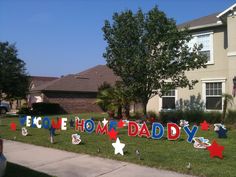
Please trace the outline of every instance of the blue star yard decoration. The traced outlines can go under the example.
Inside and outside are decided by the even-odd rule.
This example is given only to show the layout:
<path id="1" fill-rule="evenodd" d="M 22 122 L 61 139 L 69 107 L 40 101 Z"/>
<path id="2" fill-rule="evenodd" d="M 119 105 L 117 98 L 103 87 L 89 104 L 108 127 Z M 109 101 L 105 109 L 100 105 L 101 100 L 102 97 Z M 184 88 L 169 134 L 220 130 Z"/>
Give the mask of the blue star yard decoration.
<path id="1" fill-rule="evenodd" d="M 215 132 L 218 134 L 218 138 L 227 138 L 227 134 L 225 133 L 227 133 L 227 129 L 220 127 L 218 131 Z"/>
<path id="2" fill-rule="evenodd" d="M 75 123 L 76 122 L 71 119 L 69 123 L 70 123 L 70 127 L 73 128 L 74 128 Z"/>

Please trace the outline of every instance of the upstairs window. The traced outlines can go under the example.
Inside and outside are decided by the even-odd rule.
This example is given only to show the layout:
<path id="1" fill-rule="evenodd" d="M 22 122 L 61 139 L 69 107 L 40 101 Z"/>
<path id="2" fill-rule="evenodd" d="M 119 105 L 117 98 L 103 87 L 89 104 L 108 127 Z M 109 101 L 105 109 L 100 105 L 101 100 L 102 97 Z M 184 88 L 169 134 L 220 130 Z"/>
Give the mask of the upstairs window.
<path id="1" fill-rule="evenodd" d="M 203 34 L 198 34 L 192 35 L 193 38 L 189 41 L 188 45 L 191 49 L 195 44 L 199 45 L 201 44 L 203 45 L 203 49 L 202 47 L 201 52 L 207 56 L 208 60 L 207 64 L 212 64 L 214 63 L 213 58 L 213 33 L 205 33 Z"/>

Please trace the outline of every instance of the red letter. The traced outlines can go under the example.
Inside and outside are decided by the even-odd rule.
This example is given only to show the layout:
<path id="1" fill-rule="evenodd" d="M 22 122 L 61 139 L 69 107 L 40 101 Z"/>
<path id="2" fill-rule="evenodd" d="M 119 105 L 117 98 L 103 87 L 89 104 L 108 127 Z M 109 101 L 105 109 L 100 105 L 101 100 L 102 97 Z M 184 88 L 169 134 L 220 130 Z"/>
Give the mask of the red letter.
<path id="1" fill-rule="evenodd" d="M 150 133 L 147 127 L 146 123 L 143 123 L 143 124 L 139 133 L 139 137 L 146 136 L 148 139 L 150 137 Z"/>
<path id="2" fill-rule="evenodd" d="M 108 126 L 107 125 L 109 124 L 107 124 L 102 128 L 100 121 L 99 120 L 96 130 L 97 135 L 98 133 L 103 134 L 105 133 L 106 135 L 108 131 Z"/>
<path id="3" fill-rule="evenodd" d="M 178 125 L 174 123 L 167 123 L 167 136 L 168 140 L 175 140 L 179 138 L 180 134 L 180 130 Z M 174 129 L 176 133 L 172 133 L 172 130 Z"/>
<path id="4" fill-rule="evenodd" d="M 138 126 L 136 122 L 130 121 L 128 125 L 128 136 L 136 136 L 138 133 Z"/>
<path id="5" fill-rule="evenodd" d="M 82 133 L 84 130 L 84 119 L 82 119 L 80 123 L 77 118 L 76 123 L 76 130 L 80 130 L 80 128 Z"/>
<path id="6" fill-rule="evenodd" d="M 60 129 L 61 127 L 61 119 L 60 117 L 57 121 L 57 122 L 56 124 L 53 118 L 52 120 L 52 127 L 55 129 Z"/>

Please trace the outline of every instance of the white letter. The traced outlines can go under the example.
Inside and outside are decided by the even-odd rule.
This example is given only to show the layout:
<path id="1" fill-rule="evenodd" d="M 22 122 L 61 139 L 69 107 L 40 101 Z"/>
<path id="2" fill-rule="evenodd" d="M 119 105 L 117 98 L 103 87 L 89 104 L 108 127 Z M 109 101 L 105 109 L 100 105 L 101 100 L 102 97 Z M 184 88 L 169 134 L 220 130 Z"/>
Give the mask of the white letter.
<path id="1" fill-rule="evenodd" d="M 67 126 L 65 125 L 67 124 L 66 121 L 67 123 L 67 118 L 61 118 L 61 130 L 67 130 Z"/>
<path id="2" fill-rule="evenodd" d="M 26 119 L 26 126 L 29 127 L 31 126 L 31 116 L 27 116 Z"/>

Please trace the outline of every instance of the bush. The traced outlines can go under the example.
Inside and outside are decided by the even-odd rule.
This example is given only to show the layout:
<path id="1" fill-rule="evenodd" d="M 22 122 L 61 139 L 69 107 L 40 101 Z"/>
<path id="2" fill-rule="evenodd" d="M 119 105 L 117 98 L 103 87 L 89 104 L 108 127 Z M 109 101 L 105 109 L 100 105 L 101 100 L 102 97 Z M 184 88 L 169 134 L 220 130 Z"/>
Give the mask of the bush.
<path id="1" fill-rule="evenodd" d="M 178 123 L 179 121 L 179 120 L 183 119 L 183 111 L 161 111 L 159 116 L 161 117 L 159 118 L 162 123 L 165 124 L 169 122 Z"/>
<path id="2" fill-rule="evenodd" d="M 48 114 L 46 115 L 55 114 L 64 114 L 65 112 L 60 106 L 59 104 L 55 103 L 33 103 L 32 106 L 32 113 L 35 115 L 43 115 Z"/>
<path id="3" fill-rule="evenodd" d="M 178 123 L 179 123 L 181 119 L 183 119 L 188 121 L 191 123 L 196 123 L 198 124 L 204 121 L 205 120 L 209 123 L 219 123 L 221 119 L 221 113 L 219 112 L 212 112 L 194 111 L 182 111 L 178 110 L 176 111 L 160 112 L 160 118 L 161 122 L 165 124 L 169 122 Z"/>
<path id="4" fill-rule="evenodd" d="M 236 111 L 232 110 L 229 110 L 226 117 L 226 123 L 236 123 Z"/>
<path id="5" fill-rule="evenodd" d="M 18 110 L 18 114 L 25 115 L 31 115 L 32 114 L 32 110 L 31 112 L 30 108 L 26 107 L 21 107 L 19 111 Z"/>

